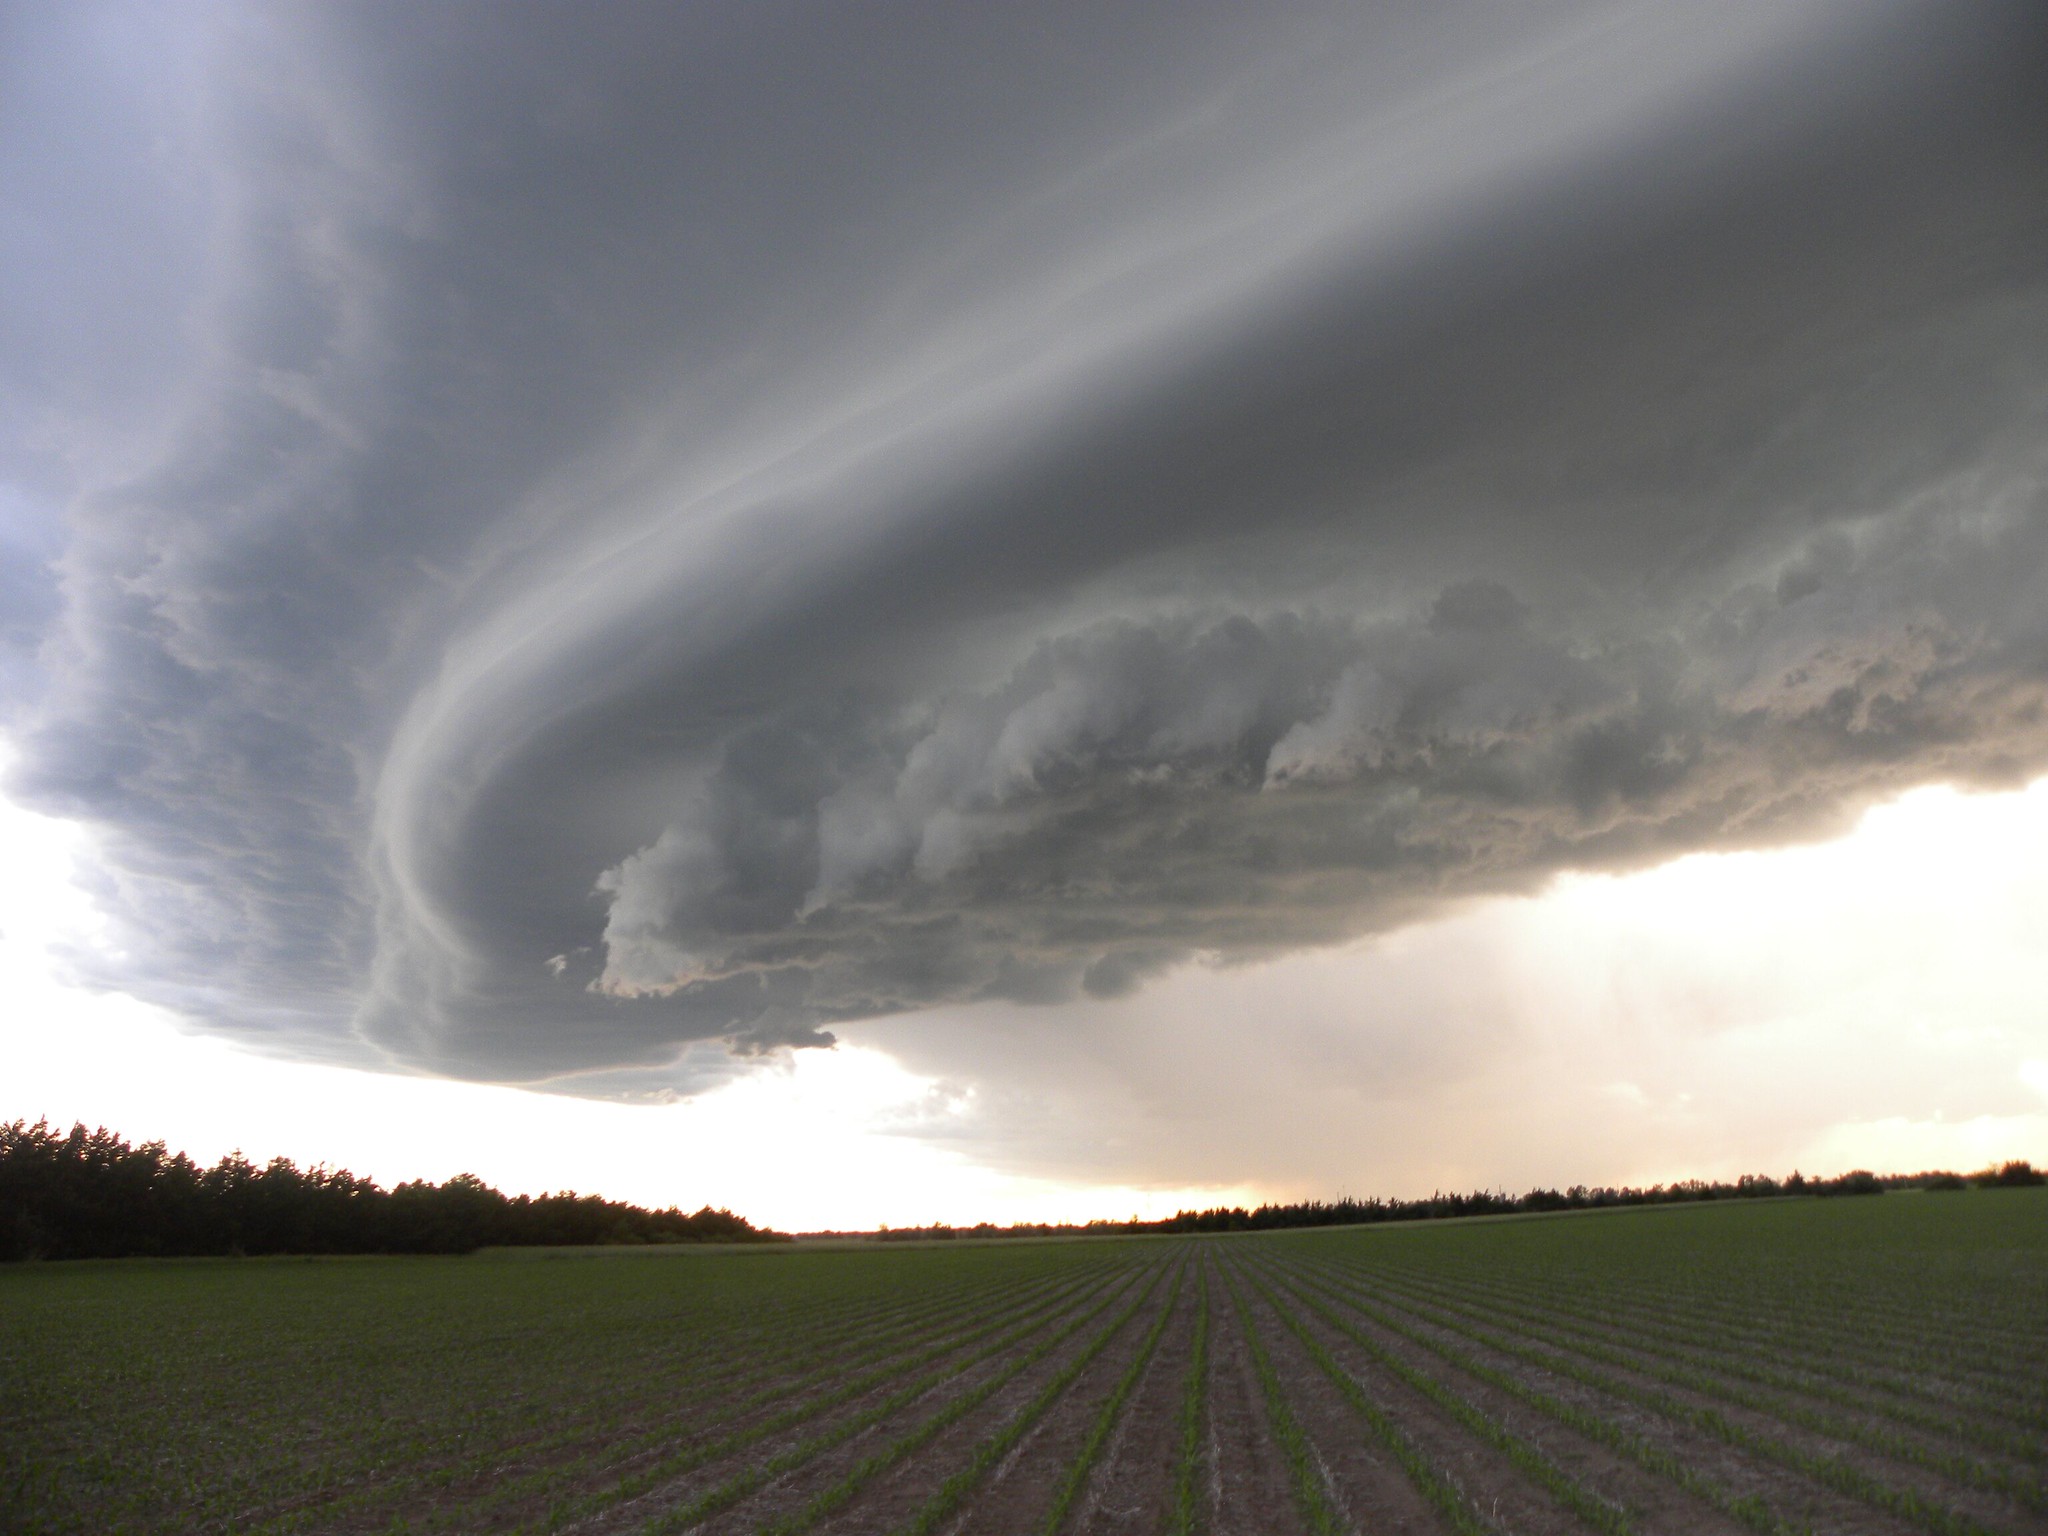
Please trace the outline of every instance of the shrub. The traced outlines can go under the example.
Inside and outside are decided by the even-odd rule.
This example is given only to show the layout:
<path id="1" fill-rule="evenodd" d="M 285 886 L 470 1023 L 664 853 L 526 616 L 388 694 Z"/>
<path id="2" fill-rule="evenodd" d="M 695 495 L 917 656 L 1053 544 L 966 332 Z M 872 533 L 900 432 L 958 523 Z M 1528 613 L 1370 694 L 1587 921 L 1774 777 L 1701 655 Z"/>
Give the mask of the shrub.
<path id="1" fill-rule="evenodd" d="M 2048 1176 L 2037 1170 L 2027 1160 L 2012 1160 L 1974 1175 L 1972 1181 L 1980 1187 L 2015 1187 L 2038 1186 L 2048 1181 Z"/>

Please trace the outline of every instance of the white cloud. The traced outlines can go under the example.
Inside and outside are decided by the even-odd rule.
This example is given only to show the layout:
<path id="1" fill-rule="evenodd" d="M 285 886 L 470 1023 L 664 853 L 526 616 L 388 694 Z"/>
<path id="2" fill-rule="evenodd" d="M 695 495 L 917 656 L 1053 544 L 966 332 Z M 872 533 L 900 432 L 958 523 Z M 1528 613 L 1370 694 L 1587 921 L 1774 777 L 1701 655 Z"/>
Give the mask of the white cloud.
<path id="1" fill-rule="evenodd" d="M 975 1111 L 930 1133 L 1006 1167 L 1057 1168 L 1069 1179 L 1233 1176 L 1285 1194 L 1426 1193 L 1432 1188 L 1619 1182 L 1870 1166 L 1906 1170 L 2020 1155 L 2047 1162 L 2048 1004 L 2048 779 L 2020 792 L 1968 795 L 1932 787 L 1871 811 L 1847 838 L 1807 848 L 1685 858 L 1636 875 L 1564 877 L 1535 897 L 1489 902 L 1363 945 L 1226 971 L 1183 969 L 1134 998 L 1075 1006 L 1054 1020 L 1006 1009 L 963 1010 L 846 1027 L 848 1037 L 895 1052 L 914 1070 L 978 1090 Z"/>

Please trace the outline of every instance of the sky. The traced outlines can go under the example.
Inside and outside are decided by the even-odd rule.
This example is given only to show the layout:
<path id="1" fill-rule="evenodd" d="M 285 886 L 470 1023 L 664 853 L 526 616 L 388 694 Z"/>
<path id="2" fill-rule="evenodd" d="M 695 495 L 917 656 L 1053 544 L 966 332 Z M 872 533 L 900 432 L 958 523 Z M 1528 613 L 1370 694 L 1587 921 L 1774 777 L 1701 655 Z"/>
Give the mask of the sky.
<path id="1" fill-rule="evenodd" d="M 2048 860 L 2048 103 L 2048 17 L 2027 4 L 1065 5 L 307 5 L 27 4 L 0 7 L 0 742 L 5 742 L 0 1115 L 82 1117 L 214 1155 L 234 1145 L 396 1177 L 449 1174 L 738 1208 L 787 1226 L 1152 1213 L 1185 1201 L 1948 1164 L 2048 1153 Z"/>

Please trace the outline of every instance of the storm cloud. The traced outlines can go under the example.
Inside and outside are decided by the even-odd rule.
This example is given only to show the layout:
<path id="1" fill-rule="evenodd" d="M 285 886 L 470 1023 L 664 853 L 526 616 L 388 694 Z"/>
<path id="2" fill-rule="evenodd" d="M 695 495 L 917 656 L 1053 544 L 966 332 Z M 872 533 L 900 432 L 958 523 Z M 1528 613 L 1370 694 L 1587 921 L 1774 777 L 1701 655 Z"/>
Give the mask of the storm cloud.
<path id="1" fill-rule="evenodd" d="M 2048 26 L 2033 6 L 530 6 L 21 7 L 5 21 L 0 645 L 15 798 L 95 827 L 114 941 L 79 968 L 272 1051 L 612 1092 L 699 1041 L 747 1054 L 829 1040 L 833 1025 L 953 1004 L 1116 998 L 1188 964 L 1229 965 L 1347 941 L 1558 874 L 1824 836 L 1875 799 L 1929 780 L 2009 785 L 2048 768 Z"/>

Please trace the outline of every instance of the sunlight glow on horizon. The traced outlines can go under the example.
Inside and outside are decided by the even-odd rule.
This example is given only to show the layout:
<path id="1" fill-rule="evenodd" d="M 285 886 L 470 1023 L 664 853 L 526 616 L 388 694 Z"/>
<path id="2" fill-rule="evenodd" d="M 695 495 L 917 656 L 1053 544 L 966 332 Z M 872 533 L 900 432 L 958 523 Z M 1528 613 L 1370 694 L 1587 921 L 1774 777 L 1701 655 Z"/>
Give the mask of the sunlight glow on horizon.
<path id="1" fill-rule="evenodd" d="M 0 1117 L 103 1124 L 134 1141 L 158 1138 L 206 1163 L 230 1150 L 347 1167 L 387 1183 L 473 1172 L 511 1193 L 573 1188 L 653 1206 L 718 1204 L 783 1230 L 1166 1215 L 1183 1206 L 1254 1202 L 1299 1193 L 1256 1183 L 1151 1186 L 1041 1177 L 976 1159 L 973 1142 L 932 1134 L 950 1088 L 870 1043 L 797 1053 L 688 1102 L 641 1105 L 267 1058 L 181 1027 L 167 1014 L 129 998 L 67 986 L 52 951 L 92 939 L 98 924 L 73 872 L 90 847 L 81 828 L 0 804 L 0 833 L 12 853 L 0 895 L 0 1044 L 7 1064 Z M 1559 1023 L 1547 1038 L 1510 1040 L 1556 1071 L 1588 1077 L 1615 1029 L 1649 1034 L 1673 998 L 1726 1015 L 1703 1040 L 1670 1057 L 1674 1072 L 1722 1054 L 1737 1074 L 1768 1057 L 1796 1091 L 1801 1073 L 1856 1073 L 1863 1065 L 1829 1060 L 1879 987 L 1890 1010 L 1923 1008 L 1927 1032 L 2018 1031 L 2035 1045 L 1998 1101 L 1949 1106 L 1931 1083 L 1926 1113 L 1842 1117 L 1797 1151 L 1808 1173 L 1960 1167 L 2048 1151 L 2048 1010 L 2036 971 L 2015 969 L 2048 918 L 2048 870 L 2018 850 L 2048 847 L 2048 779 L 2018 793 L 1971 795 L 1928 787 L 1870 812 L 1851 835 L 1831 844 L 1750 853 L 1693 855 L 1636 875 L 1565 876 L 1539 897 L 1487 905 L 1482 917 L 1510 936 Z M 1652 1146 L 1628 1166 L 1586 1167 L 1574 1183 L 1642 1182 L 1790 1170 L 1734 1151 L 1724 1167 Z M 1683 1114 L 1684 1088 L 1621 1077 L 1596 1087 L 1623 1117 Z M 1448 1189 L 1482 1181 L 1519 1189 L 1537 1183 L 1543 1132 L 1530 1129 L 1529 1176 L 1474 1179 L 1469 1148 L 1429 1148 Z M 1841 942 L 1787 956 L 1775 940 L 1823 910 Z M 1456 917 L 1359 948 L 1359 964 L 1427 942 L 1464 920 Z M 1370 1171 L 1320 1195 L 1423 1193 L 1375 1186 Z M 1775 1018 L 1772 1007 L 1791 998 L 1808 1014 Z M 1868 970 L 1877 950 L 1896 963 Z"/>
<path id="2" fill-rule="evenodd" d="M 93 940 L 101 926 L 72 872 L 89 845 L 82 828 L 0 802 L 0 838 L 11 852 L 0 895 L 0 1117 L 106 1126 L 134 1142 L 158 1139 L 206 1164 L 235 1149 L 261 1163 L 274 1156 L 347 1168 L 386 1184 L 472 1172 L 511 1194 L 573 1189 L 654 1207 L 717 1205 L 785 1231 L 983 1220 L 1051 1221 L 1167 1215 L 1184 1205 L 1257 1200 L 1250 1189 L 1082 1189 L 979 1169 L 957 1153 L 887 1129 L 891 1113 L 923 1100 L 932 1087 L 877 1051 L 854 1046 L 798 1053 L 689 1102 L 647 1105 L 270 1058 L 180 1026 L 169 1013 L 128 997 L 66 985 L 52 950 Z"/>
<path id="3" fill-rule="evenodd" d="M 1966 1172 L 2012 1156 L 2041 1162 L 2048 1149 L 2048 987 L 2035 959 L 2048 950 L 2048 778 L 2013 792 L 1965 793 L 1946 785 L 1924 786 L 1869 810 L 1850 834 L 1833 842 L 1762 851 L 1693 854 L 1630 876 L 1561 876 L 1532 908 L 1568 954 L 1571 938 L 1605 934 L 1616 952 L 1637 946 L 1609 972 L 1620 987 L 1641 989 L 1634 1006 L 1653 1013 L 1659 991 L 1681 986 L 1714 1000 L 1729 1047 L 1792 1024 L 1826 1024 L 1829 1041 L 1853 1040 L 1859 1027 L 1887 1019 L 1933 1053 L 1948 1043 L 1959 1057 L 1992 1034 L 2031 1042 L 1998 1106 L 1959 1115 L 1940 1103 L 1946 1083 L 1927 1081 L 1928 1113 L 1839 1121 L 1810 1145 L 1808 1171 L 1831 1173 L 1858 1166 L 1896 1173 L 1948 1168 Z M 1814 1058 L 1795 1047 L 1784 1072 L 1817 1081 L 1867 1071 L 1869 1063 Z M 1822 945 L 1789 945 L 1781 935 L 1812 929 L 1820 912 L 1835 941 Z M 1804 1002 L 1801 1020 L 1774 1018 L 1772 998 L 1797 996 Z"/>

